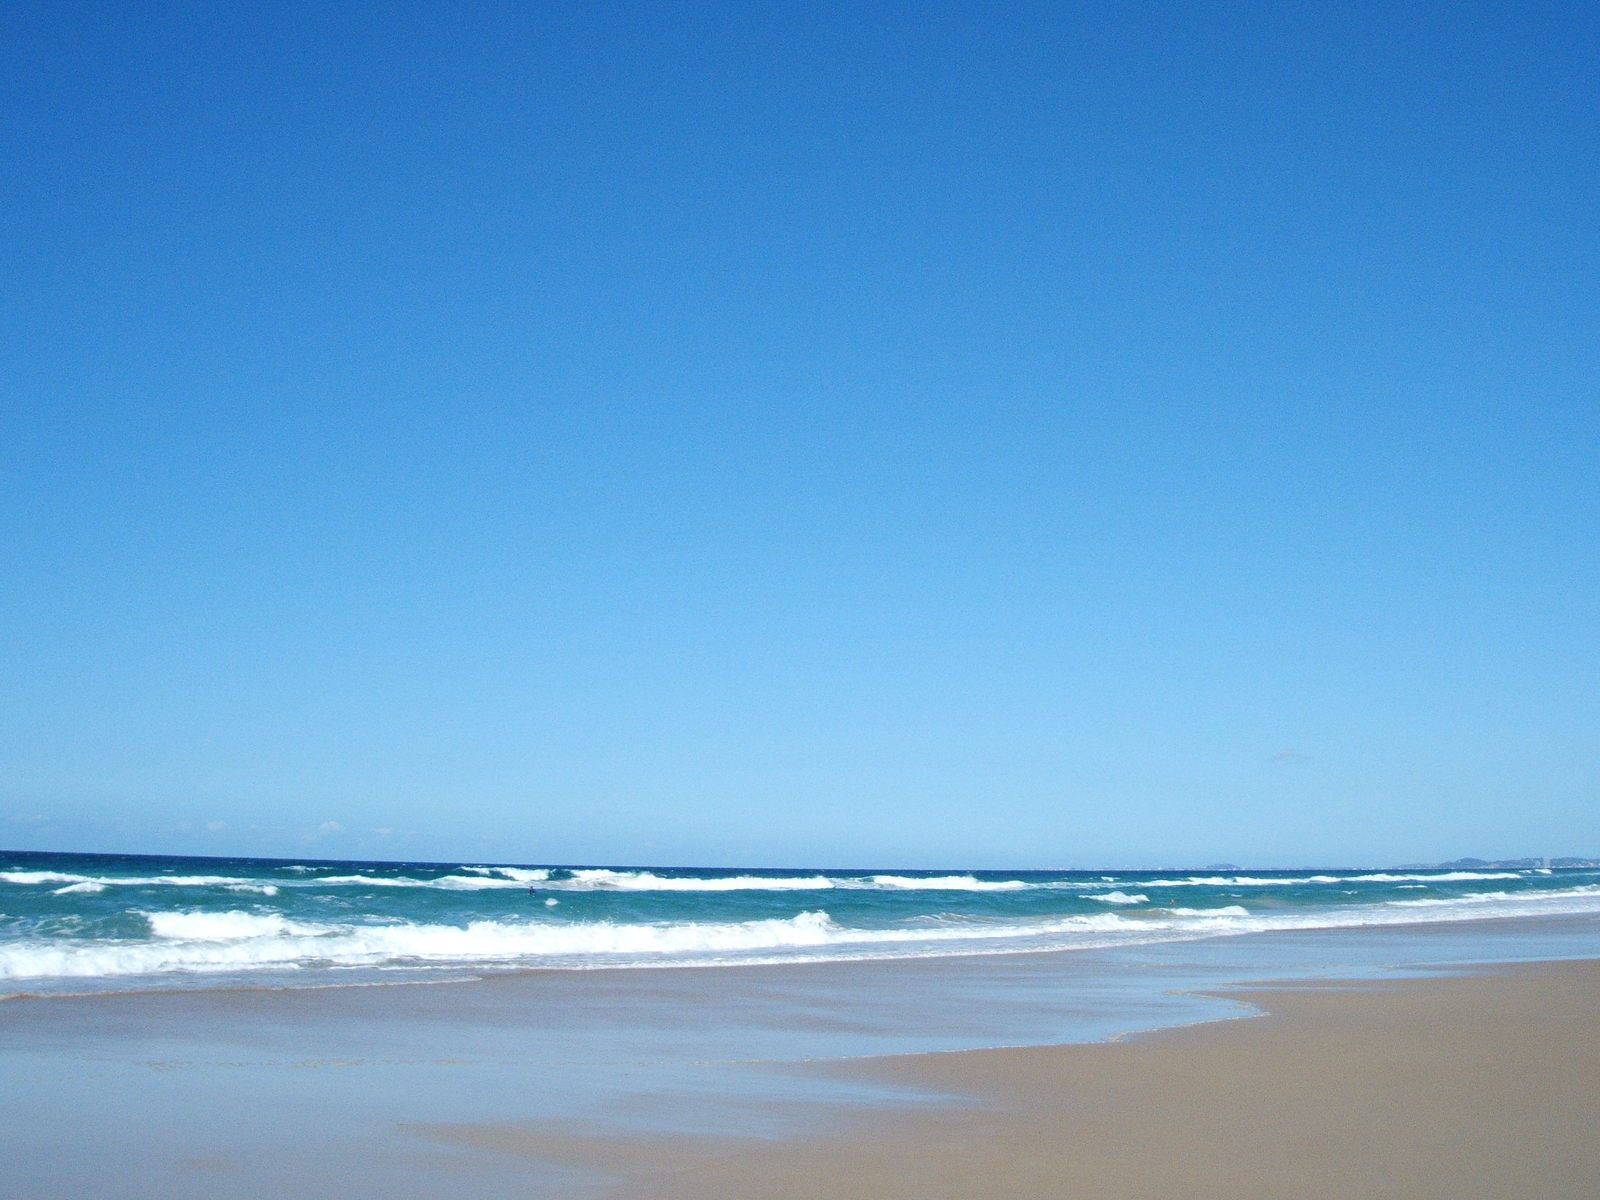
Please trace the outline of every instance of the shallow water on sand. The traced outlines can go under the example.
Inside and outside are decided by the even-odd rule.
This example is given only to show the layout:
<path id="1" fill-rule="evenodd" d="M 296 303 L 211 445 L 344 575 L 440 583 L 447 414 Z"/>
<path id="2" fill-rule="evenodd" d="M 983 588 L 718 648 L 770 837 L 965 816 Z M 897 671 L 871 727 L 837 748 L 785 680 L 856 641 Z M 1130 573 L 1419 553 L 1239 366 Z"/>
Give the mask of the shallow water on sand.
<path id="1" fill-rule="evenodd" d="M 0 1003 L 0 1069 L 8 1083 L 0 1108 L 8 1133 L 4 1172 L 8 1193 L 25 1197 L 336 1197 L 383 1192 L 400 1199 L 510 1186 L 525 1196 L 582 1196 L 599 1178 L 507 1155 L 467 1149 L 432 1137 L 430 1125 L 505 1122 L 562 1133 L 774 1136 L 840 1119 L 862 1106 L 940 1103 L 942 1098 L 887 1090 L 793 1068 L 798 1062 L 869 1055 L 1085 1040 L 1249 1013 L 1238 1000 L 1194 993 L 1249 981 L 1358 979 L 1454 969 L 1481 962 L 1600 957 L 1600 919 L 1585 917 L 1294 931 L 1052 954 L 689 969 L 532 972 L 430 986 L 212 990 L 17 999 Z"/>

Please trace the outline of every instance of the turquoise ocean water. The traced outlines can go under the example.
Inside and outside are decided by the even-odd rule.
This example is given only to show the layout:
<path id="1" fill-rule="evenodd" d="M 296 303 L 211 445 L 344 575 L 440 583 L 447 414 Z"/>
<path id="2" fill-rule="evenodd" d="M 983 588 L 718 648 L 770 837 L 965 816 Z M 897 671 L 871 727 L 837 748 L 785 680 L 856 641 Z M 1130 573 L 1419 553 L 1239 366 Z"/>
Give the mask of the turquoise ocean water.
<path id="1" fill-rule="evenodd" d="M 444 863 L 394 863 L 0 853 L 0 994 L 189 988 L 429 982 L 522 970 L 736 965 L 753 963 L 924 958 L 1151 946 L 1278 931 L 1376 928 L 1500 918 L 1600 914 L 1600 871 L 1589 869 L 1202 871 L 969 871 L 705 869 Z"/>

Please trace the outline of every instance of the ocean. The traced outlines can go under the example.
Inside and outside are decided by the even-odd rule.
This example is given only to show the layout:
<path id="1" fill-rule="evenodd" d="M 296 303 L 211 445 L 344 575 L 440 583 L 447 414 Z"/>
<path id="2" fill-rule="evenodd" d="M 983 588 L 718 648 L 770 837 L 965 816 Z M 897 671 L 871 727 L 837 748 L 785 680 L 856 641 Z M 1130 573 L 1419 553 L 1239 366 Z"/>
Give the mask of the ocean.
<path id="1" fill-rule="evenodd" d="M 1307 930 L 1396 928 L 1434 923 L 1600 914 L 1600 869 L 1202 871 L 914 871 L 891 869 L 710 869 L 532 864 L 429 863 L 176 857 L 0 852 L 0 995 L 250 987 L 286 988 L 444 982 L 504 973 L 962 957 L 1138 947 Z"/>

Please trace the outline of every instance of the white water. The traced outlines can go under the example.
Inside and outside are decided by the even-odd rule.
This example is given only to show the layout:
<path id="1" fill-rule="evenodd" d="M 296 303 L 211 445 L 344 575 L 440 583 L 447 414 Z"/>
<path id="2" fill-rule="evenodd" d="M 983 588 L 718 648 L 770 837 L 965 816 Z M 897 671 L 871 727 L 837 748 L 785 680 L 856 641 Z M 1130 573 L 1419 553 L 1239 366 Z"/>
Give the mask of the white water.
<path id="1" fill-rule="evenodd" d="M 1395 901 L 1336 909 L 1254 914 L 1240 904 L 1217 908 L 1157 908 L 1033 920 L 964 918 L 936 925 L 875 929 L 847 928 L 819 909 L 785 919 L 635 923 L 543 919 L 471 921 L 463 925 L 393 921 L 385 923 L 299 922 L 278 914 L 240 911 L 155 911 L 142 913 L 149 937 L 88 941 L 59 938 L 22 939 L 0 945 L 0 978 L 101 977 L 273 969 L 295 971 L 344 967 L 394 967 L 451 964 L 481 968 L 688 965 L 832 958 L 930 956 L 1003 950 L 1044 951 L 1284 930 L 1412 924 L 1427 921 L 1600 912 L 1600 884 L 1533 894 L 1487 893 L 1462 898 Z"/>

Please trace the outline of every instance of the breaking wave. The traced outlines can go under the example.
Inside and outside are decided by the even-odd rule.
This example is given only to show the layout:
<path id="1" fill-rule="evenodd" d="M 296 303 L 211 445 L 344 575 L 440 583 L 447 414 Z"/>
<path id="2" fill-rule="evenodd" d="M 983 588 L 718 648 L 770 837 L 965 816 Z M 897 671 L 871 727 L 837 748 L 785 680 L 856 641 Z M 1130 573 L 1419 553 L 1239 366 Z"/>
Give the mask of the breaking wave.
<path id="1" fill-rule="evenodd" d="M 829 877 L 821 874 L 806 877 L 778 876 L 767 877 L 742 875 L 718 877 L 680 876 L 663 876 L 650 871 L 601 869 L 572 869 L 569 880 L 557 881 L 554 886 L 572 889 L 584 888 L 631 891 L 678 891 L 815 890 L 832 888 L 836 882 Z"/>
<path id="2" fill-rule="evenodd" d="M 870 876 L 870 882 L 878 887 L 909 890 L 990 891 L 1010 891 L 1026 889 L 1035 885 L 1021 880 L 981 880 L 972 875 L 920 876 L 908 876 L 881 874 Z"/>
<path id="3" fill-rule="evenodd" d="M 0 977 L 11 980 L 363 968 L 401 968 L 446 965 L 482 969 L 692 965 L 1080 949 L 1270 931 L 1411 924 L 1422 921 L 1600 912 L 1600 884 L 1534 895 L 1497 892 L 1457 899 L 1394 901 L 1330 910 L 1254 913 L 1241 906 L 1156 909 L 1023 920 L 964 917 L 959 921 L 880 928 L 848 927 L 823 910 L 808 910 L 791 917 L 732 921 L 564 921 L 552 919 L 477 920 L 459 924 L 408 921 L 348 922 L 298 920 L 281 913 L 237 910 L 138 911 L 146 936 L 96 940 L 38 937 L 0 943 Z"/>
<path id="4" fill-rule="evenodd" d="M 0 881 L 22 886 L 67 885 L 57 889 L 54 894 L 69 894 L 99 891 L 111 886 L 140 887 L 220 888 L 231 891 L 271 896 L 279 893 L 278 885 L 224 876 L 185 876 L 173 875 L 151 876 L 92 876 L 44 871 L 0 871 Z"/>

